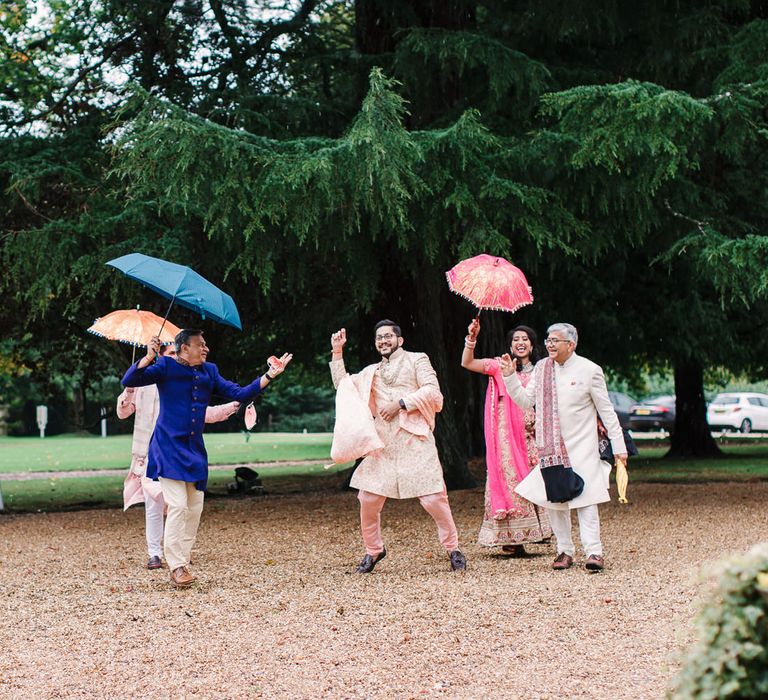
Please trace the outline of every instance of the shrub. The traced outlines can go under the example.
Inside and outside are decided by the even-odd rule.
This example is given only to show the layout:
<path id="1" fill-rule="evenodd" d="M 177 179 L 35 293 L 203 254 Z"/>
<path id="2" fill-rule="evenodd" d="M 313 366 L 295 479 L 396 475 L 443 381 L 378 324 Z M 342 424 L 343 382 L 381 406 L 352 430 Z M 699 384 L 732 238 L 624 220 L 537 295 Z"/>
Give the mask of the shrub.
<path id="1" fill-rule="evenodd" d="M 768 698 L 768 543 L 756 546 L 747 553 L 724 562 L 717 587 L 697 617 L 697 641 L 690 650 L 669 694 L 673 700 L 740 700 Z"/>

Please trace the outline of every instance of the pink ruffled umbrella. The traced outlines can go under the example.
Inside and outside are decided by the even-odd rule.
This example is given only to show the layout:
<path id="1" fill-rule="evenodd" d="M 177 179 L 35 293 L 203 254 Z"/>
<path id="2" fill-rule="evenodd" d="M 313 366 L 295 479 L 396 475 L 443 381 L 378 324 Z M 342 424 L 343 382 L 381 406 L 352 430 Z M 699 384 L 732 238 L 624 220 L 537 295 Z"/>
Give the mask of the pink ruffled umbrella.
<path id="1" fill-rule="evenodd" d="M 532 291 L 523 272 L 503 258 L 486 254 L 480 254 L 459 263 L 446 273 L 447 280 L 450 290 L 468 300 L 480 310 L 498 310 L 513 313 L 520 308 L 533 302 Z"/>

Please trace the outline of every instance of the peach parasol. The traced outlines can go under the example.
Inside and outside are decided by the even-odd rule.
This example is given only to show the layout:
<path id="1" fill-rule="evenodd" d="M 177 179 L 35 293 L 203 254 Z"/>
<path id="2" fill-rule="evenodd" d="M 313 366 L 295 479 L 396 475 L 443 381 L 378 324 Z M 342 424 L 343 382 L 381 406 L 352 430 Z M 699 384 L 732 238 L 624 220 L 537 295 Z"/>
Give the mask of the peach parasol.
<path id="1" fill-rule="evenodd" d="M 160 332 L 161 343 L 165 345 L 171 344 L 180 329 L 169 321 L 165 321 L 165 326 L 161 329 L 164 319 L 151 312 L 137 309 L 116 310 L 96 320 L 87 330 L 95 335 L 111 340 L 137 346 L 147 346 L 151 338 Z"/>

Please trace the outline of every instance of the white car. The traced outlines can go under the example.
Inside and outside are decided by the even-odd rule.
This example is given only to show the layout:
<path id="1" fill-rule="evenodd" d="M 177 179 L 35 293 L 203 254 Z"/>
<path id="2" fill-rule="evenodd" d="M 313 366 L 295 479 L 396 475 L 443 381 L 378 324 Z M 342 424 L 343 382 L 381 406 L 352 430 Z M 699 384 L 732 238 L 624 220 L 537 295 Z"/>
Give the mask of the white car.
<path id="1" fill-rule="evenodd" d="M 768 431 L 768 395 L 748 392 L 719 393 L 708 406 L 707 415 L 707 422 L 712 430 L 723 430 L 728 429 L 737 430 L 743 433 L 748 433 L 754 430 L 761 431 Z"/>

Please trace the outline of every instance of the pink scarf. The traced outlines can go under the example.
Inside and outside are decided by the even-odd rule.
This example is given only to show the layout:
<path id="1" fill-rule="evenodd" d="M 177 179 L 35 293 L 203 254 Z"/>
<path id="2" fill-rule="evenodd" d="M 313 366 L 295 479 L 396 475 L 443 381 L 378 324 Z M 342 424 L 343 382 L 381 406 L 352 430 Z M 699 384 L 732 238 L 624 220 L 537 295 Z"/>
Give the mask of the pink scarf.
<path id="1" fill-rule="evenodd" d="M 499 441 L 498 413 L 496 406 L 499 399 L 504 402 L 507 433 L 509 440 L 510 452 L 518 481 L 522 481 L 530 471 L 525 440 L 524 416 L 520 408 L 509 398 L 502 374 L 500 364 L 497 360 L 486 360 L 484 371 L 490 376 L 486 396 L 484 418 L 484 428 L 486 444 L 486 458 L 491 511 L 495 519 L 503 519 L 518 511 L 513 503 L 507 485 L 502 466 L 501 448 Z"/>
<path id="2" fill-rule="evenodd" d="M 562 464 L 566 468 L 572 468 L 560 428 L 555 369 L 555 359 L 547 358 L 540 363 L 541 371 L 537 378 L 536 391 L 536 407 L 537 413 L 536 436 L 536 445 L 539 453 L 540 465 L 542 469 Z"/>

